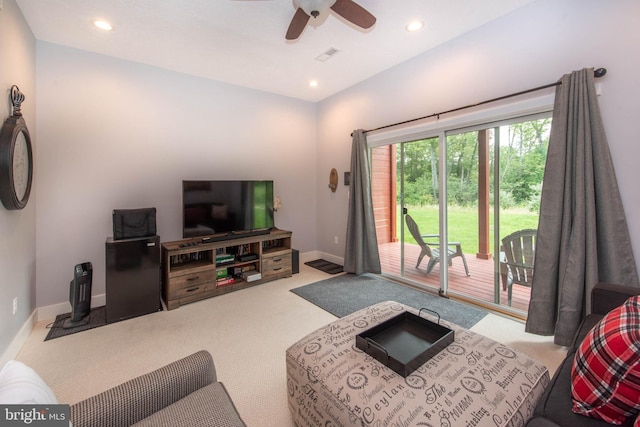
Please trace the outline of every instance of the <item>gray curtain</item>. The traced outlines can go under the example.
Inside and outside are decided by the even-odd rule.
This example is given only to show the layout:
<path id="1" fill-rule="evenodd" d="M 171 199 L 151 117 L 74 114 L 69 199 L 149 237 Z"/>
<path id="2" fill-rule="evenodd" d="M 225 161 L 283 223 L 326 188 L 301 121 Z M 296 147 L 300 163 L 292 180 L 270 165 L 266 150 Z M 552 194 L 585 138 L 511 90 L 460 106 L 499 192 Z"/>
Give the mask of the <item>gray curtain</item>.
<path id="1" fill-rule="evenodd" d="M 594 285 L 600 281 L 638 286 L 638 277 L 626 220 L 596 96 L 593 69 L 589 68 L 563 76 L 557 89 L 541 201 L 534 275 L 526 331 L 542 335 L 554 335 L 555 344 L 569 345 L 579 324 L 590 308 L 590 294 Z"/>
<path id="2" fill-rule="evenodd" d="M 344 263 L 345 272 L 356 274 L 371 273 L 381 274 L 381 270 L 373 210 L 371 190 L 371 180 L 369 158 L 369 151 L 367 147 L 365 131 L 360 129 L 353 132 L 353 137 L 351 157 L 351 173 L 349 206 Z"/>

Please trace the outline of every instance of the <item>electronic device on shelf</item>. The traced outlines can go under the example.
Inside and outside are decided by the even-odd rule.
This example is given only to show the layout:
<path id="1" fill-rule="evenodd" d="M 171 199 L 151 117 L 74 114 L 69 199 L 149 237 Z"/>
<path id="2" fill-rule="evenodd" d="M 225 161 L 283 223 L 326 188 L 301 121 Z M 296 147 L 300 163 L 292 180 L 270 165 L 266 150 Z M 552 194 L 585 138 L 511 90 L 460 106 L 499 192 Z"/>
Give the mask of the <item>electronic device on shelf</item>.
<path id="1" fill-rule="evenodd" d="M 238 261 L 242 262 L 246 262 L 254 260 L 256 260 L 259 258 L 258 254 L 254 253 L 248 253 L 246 254 L 245 254 L 238 256 Z"/>
<path id="2" fill-rule="evenodd" d="M 183 185 L 182 201 L 183 205 L 183 238 L 203 236 L 202 242 L 204 243 L 269 233 L 274 226 L 274 212 L 273 181 L 269 180 L 258 181 L 244 180 L 184 180 Z"/>
<path id="3" fill-rule="evenodd" d="M 232 254 L 228 254 L 224 253 L 222 254 L 216 255 L 216 264 L 220 265 L 225 264 L 227 264 L 235 262 L 235 256 Z"/>
<path id="4" fill-rule="evenodd" d="M 87 324 L 89 322 L 91 295 L 92 277 L 92 264 L 88 262 L 74 266 L 74 276 L 70 283 L 69 299 L 72 309 L 70 318 L 65 320 L 63 324 L 63 328 L 67 329 Z"/>
<path id="5" fill-rule="evenodd" d="M 250 282 L 256 281 L 261 279 L 263 275 L 259 272 L 255 271 L 248 271 L 250 272 L 245 272 L 241 274 L 241 276 L 245 281 Z"/>

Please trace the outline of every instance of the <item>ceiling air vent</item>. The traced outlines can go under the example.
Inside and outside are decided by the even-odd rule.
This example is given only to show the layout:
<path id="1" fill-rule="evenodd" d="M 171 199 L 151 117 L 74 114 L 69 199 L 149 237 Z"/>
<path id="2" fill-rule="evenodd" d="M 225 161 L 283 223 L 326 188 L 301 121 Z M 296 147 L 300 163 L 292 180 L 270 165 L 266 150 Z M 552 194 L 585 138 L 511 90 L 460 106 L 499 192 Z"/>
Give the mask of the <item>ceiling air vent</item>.
<path id="1" fill-rule="evenodd" d="M 315 59 L 321 62 L 325 62 L 339 52 L 339 50 L 335 48 L 329 48 L 329 49 L 317 57 Z"/>

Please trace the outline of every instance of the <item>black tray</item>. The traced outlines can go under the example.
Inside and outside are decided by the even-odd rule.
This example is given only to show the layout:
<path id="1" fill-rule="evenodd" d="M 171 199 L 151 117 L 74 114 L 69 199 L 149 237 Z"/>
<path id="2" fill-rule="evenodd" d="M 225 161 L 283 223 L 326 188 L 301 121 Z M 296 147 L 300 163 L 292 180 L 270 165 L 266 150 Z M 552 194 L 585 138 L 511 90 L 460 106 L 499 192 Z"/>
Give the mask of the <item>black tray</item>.
<path id="1" fill-rule="evenodd" d="M 454 331 L 439 324 L 440 318 L 438 314 L 438 324 L 412 313 L 405 311 L 390 319 L 357 335 L 356 340 L 356 346 L 405 378 L 454 341 Z M 419 313 L 423 310 L 429 310 L 424 308 Z"/>

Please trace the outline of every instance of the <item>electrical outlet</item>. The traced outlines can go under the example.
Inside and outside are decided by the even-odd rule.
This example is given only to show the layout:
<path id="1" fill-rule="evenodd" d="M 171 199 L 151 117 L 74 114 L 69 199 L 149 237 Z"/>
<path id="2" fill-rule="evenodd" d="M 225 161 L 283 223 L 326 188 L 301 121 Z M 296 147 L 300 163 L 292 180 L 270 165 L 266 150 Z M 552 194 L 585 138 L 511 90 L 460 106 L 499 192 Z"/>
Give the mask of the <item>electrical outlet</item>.
<path id="1" fill-rule="evenodd" d="M 13 300 L 13 315 L 15 315 L 17 313 L 18 309 L 18 297 L 15 297 Z"/>
<path id="2" fill-rule="evenodd" d="M 339 240 L 338 236 L 334 236 L 334 244 L 339 244 Z"/>

